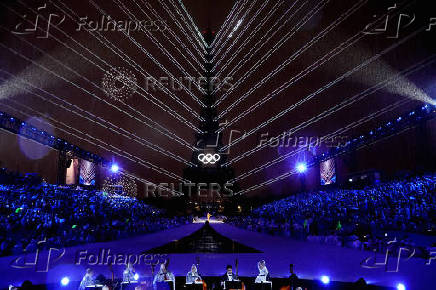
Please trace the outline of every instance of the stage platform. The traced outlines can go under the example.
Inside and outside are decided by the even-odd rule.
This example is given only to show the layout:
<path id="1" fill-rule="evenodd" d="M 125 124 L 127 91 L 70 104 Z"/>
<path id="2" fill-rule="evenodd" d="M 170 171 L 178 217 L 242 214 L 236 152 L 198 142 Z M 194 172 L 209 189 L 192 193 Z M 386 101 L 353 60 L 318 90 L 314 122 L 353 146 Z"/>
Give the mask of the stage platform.
<path id="1" fill-rule="evenodd" d="M 227 264 L 235 265 L 236 258 L 239 265 L 238 270 L 240 277 L 255 277 L 257 273 L 257 261 L 264 259 L 273 278 L 285 278 L 289 276 L 289 264 L 293 263 L 296 274 L 302 279 L 318 281 L 322 275 L 329 276 L 332 282 L 327 288 L 332 289 L 335 281 L 354 282 L 363 277 L 369 284 L 387 287 L 394 287 L 399 283 L 405 284 L 408 289 L 431 289 L 436 271 L 436 261 L 427 267 L 425 260 L 412 258 L 408 260 L 400 260 L 398 272 L 387 272 L 384 266 L 372 269 L 362 267 L 361 262 L 375 255 L 371 252 L 298 241 L 283 237 L 276 237 L 240 229 L 227 224 L 217 223 L 209 225 L 219 234 L 229 239 L 258 251 L 253 253 L 164 253 L 164 247 L 161 253 L 149 253 L 150 250 L 161 247 L 172 242 L 177 242 L 201 229 L 205 224 L 195 223 L 160 232 L 112 242 L 90 244 L 63 249 L 52 249 L 50 258 L 48 251 L 41 252 L 35 264 L 35 254 L 0 258 L 0 288 L 4 289 L 10 284 L 19 285 L 25 280 L 30 280 L 35 284 L 50 284 L 58 285 L 62 277 L 68 277 L 72 283 L 80 281 L 87 267 L 93 268 L 96 274 L 100 274 L 111 278 L 112 272 L 104 260 L 111 255 L 134 258 L 143 255 L 141 261 L 134 267 L 143 280 L 152 277 L 152 265 L 168 257 L 170 261 L 169 269 L 177 276 L 183 279 L 193 263 L 200 262 L 199 270 L 202 275 L 213 277 L 221 276 L 224 272 Z M 113 265 L 114 278 L 120 278 L 125 265 Z M 396 258 L 392 257 L 389 262 L 387 271 L 396 271 Z M 382 260 L 381 254 L 376 259 Z"/>
<path id="2" fill-rule="evenodd" d="M 328 289 L 335 290 L 397 290 L 396 288 L 390 287 L 384 287 L 372 285 L 367 285 L 363 287 L 360 287 L 354 283 L 350 283 L 334 281 L 330 282 L 327 286 L 323 284 L 319 281 L 315 280 L 299 279 L 296 284 L 303 289 L 312 290 L 324 290 Z M 246 290 L 290 290 L 285 287 L 289 285 L 289 280 L 284 278 L 273 278 L 271 286 L 265 284 L 261 285 L 254 283 L 255 278 L 251 277 L 240 277 L 240 279 L 244 284 Z M 38 285 L 34 286 L 34 290 L 56 290 L 60 289 L 65 290 L 78 290 L 80 282 L 75 281 L 70 283 L 67 287 L 62 287 L 58 284 Z M 203 278 L 207 285 L 207 289 L 222 290 L 220 286 L 221 282 L 220 277 L 212 276 L 204 276 Z M 127 286 L 125 286 L 121 289 L 133 290 L 136 286 L 140 285 L 142 290 L 153 290 L 152 281 L 150 276 L 140 283 L 132 283 Z M 186 277 L 182 276 L 178 276 L 176 279 L 175 288 L 185 290 L 189 289 L 185 284 Z M 121 288 L 119 280 L 115 282 L 115 290 L 120 290 Z M 162 287 L 158 290 L 172 290 L 168 287 Z M 196 289 L 203 290 L 203 285 L 198 285 L 200 286 Z"/>

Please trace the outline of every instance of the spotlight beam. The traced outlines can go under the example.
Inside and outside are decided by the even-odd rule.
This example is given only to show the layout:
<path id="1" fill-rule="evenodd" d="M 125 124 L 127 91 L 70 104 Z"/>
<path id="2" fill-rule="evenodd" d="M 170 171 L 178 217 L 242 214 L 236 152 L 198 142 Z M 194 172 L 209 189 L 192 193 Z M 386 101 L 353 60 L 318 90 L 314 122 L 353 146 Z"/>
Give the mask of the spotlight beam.
<path id="1" fill-rule="evenodd" d="M 285 26 L 298 12 L 302 8 L 309 2 L 306 1 L 290 15 L 287 13 L 294 8 L 295 4 L 299 2 L 298 0 L 293 3 L 293 5 L 285 11 L 282 15 L 269 29 L 265 34 L 261 36 L 257 42 L 253 45 L 252 45 L 250 49 L 244 56 L 237 64 L 233 66 L 232 70 L 228 74 L 229 76 L 233 76 L 235 71 L 238 67 L 243 66 L 247 61 L 251 59 L 252 56 L 258 52 L 260 48 L 256 49 L 257 48 L 260 43 L 262 47 L 271 40 L 273 36 Z M 241 51 L 245 44 L 249 42 L 254 35 L 258 32 L 261 26 L 259 26 L 248 39 L 250 40 L 245 41 L 239 49 L 233 55 L 220 70 L 216 74 L 218 78 L 222 73 L 232 62 Z M 214 92 L 215 94 L 220 87 L 219 85 Z M 283 23 L 279 27 L 275 28 L 279 23 Z M 270 36 L 265 40 L 264 39 L 266 35 Z M 216 108 L 217 103 L 213 104 Z M 247 56 L 248 60 L 244 61 Z M 255 48 L 256 50 L 252 53 Z"/>
<path id="2" fill-rule="evenodd" d="M 141 28 L 144 33 L 148 36 L 157 47 L 159 47 L 162 52 L 173 61 L 177 68 L 178 67 L 180 71 L 184 73 L 184 75 L 190 77 L 190 76 L 183 67 L 163 45 L 148 31 Z M 116 0 L 112 0 L 131 20 L 139 21 L 133 13 L 120 1 Z M 200 92 L 200 93 L 205 94 L 206 92 L 198 83 L 194 82 L 195 86 Z M 195 100 L 204 105 L 204 103 L 190 92 L 184 85 L 185 84 L 181 83 L 187 90 L 186 91 L 194 98 L 195 96 Z M 197 70 L 196 71 L 201 78 L 202 74 Z M 126 34 L 129 38 L 134 39 L 134 38 Z M 165 72 L 169 73 L 169 71 Z M 142 44 L 141 47 L 143 48 Z"/>
<path id="3" fill-rule="evenodd" d="M 213 47 L 211 53 L 214 54 L 216 53 L 214 52 L 222 46 L 221 42 L 229 32 L 230 31 L 231 31 L 236 24 L 238 18 L 240 18 L 239 15 L 243 10 L 244 7 L 248 1 L 244 0 L 242 4 L 238 9 L 234 15 L 233 19 L 230 20 L 228 26 L 227 24 L 227 28 L 223 31 L 223 33 L 219 38 Z"/>
<path id="4" fill-rule="evenodd" d="M 203 37 L 199 31 L 197 25 L 196 27 L 195 23 L 183 4 L 183 0 L 178 0 L 178 2 L 190 21 L 190 23 L 186 20 L 183 14 L 179 9 L 174 0 L 170 0 L 171 3 L 176 10 L 176 11 L 181 17 L 183 21 L 188 28 L 192 34 L 194 38 L 202 50 L 204 55 L 205 54 L 207 53 L 206 48 L 207 45 Z M 196 31 L 193 31 L 193 27 L 194 29 Z"/>
<path id="5" fill-rule="evenodd" d="M 265 24 L 269 19 L 277 10 L 284 2 L 283 1 L 279 1 L 271 8 L 264 19 L 262 19 L 261 23 L 256 26 L 250 33 L 248 37 L 241 43 L 236 51 L 232 55 L 230 59 L 225 62 L 223 69 L 228 66 L 231 62 L 250 41 Z M 212 70 L 214 72 L 231 50 L 231 49 L 237 42 L 241 36 L 242 32 L 233 42 L 232 44 L 215 64 Z M 257 11 L 255 16 L 253 16 L 247 26 L 252 22 L 255 18 L 264 8 L 269 1 L 265 1 L 261 8 Z M 216 77 L 219 77 L 222 69 L 216 74 Z M 298 1 L 295 1 L 289 9 L 290 10 Z M 287 13 L 285 12 L 282 17 Z M 246 28 L 243 29 L 246 31 Z"/>
<path id="6" fill-rule="evenodd" d="M 218 30 L 216 36 L 212 42 L 211 47 L 213 48 L 217 42 L 218 41 L 220 40 L 224 30 L 225 30 L 225 27 L 229 27 L 229 22 L 235 12 L 237 8 L 241 2 L 240 0 L 236 1 L 235 1 L 233 5 L 231 10 L 228 15 L 227 15 L 225 20 L 221 26 Z"/>
<path id="7" fill-rule="evenodd" d="M 368 0 L 362 0 L 344 13 L 315 37 L 298 50 L 265 77 L 247 92 L 230 105 L 217 116 L 217 119 L 221 119 L 236 106 L 255 92 L 259 88 L 268 81 L 286 68 L 290 64 L 302 54 L 309 49 L 316 43 L 323 38 L 330 32 L 337 27 L 344 21 L 365 4 Z M 337 55 L 364 36 L 360 31 L 358 34 L 350 38 L 336 47 L 333 51 L 336 51 L 334 55 Z M 325 59 L 326 55 L 324 56 L 295 76 L 298 76 L 297 80 L 299 80 L 313 71 L 326 62 L 322 62 L 321 60 Z M 330 57 L 326 60 L 330 60 Z M 318 63 L 320 60 L 321 64 Z M 249 73 L 246 77 L 250 75 Z"/>
<path id="8" fill-rule="evenodd" d="M 41 99 L 45 102 L 48 102 L 67 111 L 87 120 L 100 126 L 105 130 L 109 130 L 116 134 L 126 137 L 130 140 L 132 139 L 136 141 L 143 146 L 146 146 L 151 149 L 155 148 L 159 153 L 160 147 L 152 147 L 154 146 L 158 146 L 138 136 L 137 139 L 135 134 L 125 130 L 106 120 L 94 115 L 88 111 L 84 110 L 77 106 L 70 103 L 62 98 L 48 92 L 43 89 L 38 89 L 56 99 L 89 115 L 89 117 L 79 113 L 76 111 L 68 108 L 42 96 L 42 95 L 35 92 L 31 89 L 32 85 L 18 78 L 16 80 L 20 80 L 31 88 L 26 88 L 25 86 L 21 87 L 17 84 L 12 85 L 30 94 Z M 189 162 L 187 160 L 181 159 L 176 155 L 166 150 L 162 149 L 161 153 L 165 155 L 169 153 L 168 157 L 174 158 L 185 163 L 185 164 L 189 165 Z M 0 71 L 6 73 L 10 75 L 9 73 L 0 69 Z M 104 125 L 107 124 L 112 127 Z M 35 86 L 33 89 L 37 89 Z M 12 99 L 8 100 L 12 102 Z"/>
<path id="9" fill-rule="evenodd" d="M 236 32 L 243 20 L 247 18 L 247 16 L 251 11 L 255 5 L 257 1 L 258 0 L 251 0 L 251 4 L 247 10 L 246 10 L 242 16 L 240 16 L 235 26 L 233 27 L 231 32 L 228 37 L 225 37 L 225 40 L 219 48 L 213 53 L 212 62 L 214 62 L 218 56 L 219 56 L 221 51 L 225 46 L 230 39 L 231 39 L 231 35 Z M 247 29 L 248 27 L 257 15 L 257 12 L 252 18 L 251 16 L 251 20 L 246 26 Z M 244 30 L 238 33 L 238 38 L 242 35 L 243 35 L 246 29 L 244 29 Z M 266 5 L 268 1 L 264 1 L 264 5 Z M 263 9 L 263 5 L 262 8 L 260 9 Z"/>
<path id="10" fill-rule="evenodd" d="M 148 95 L 155 102 L 152 102 L 164 111 L 190 127 L 199 133 L 199 129 L 189 122 L 179 114 L 157 98 L 156 98 L 142 87 L 137 85 L 136 88 Z M 53 27 L 57 30 L 78 45 L 93 55 L 98 59 L 104 63 L 109 67 L 113 66 L 107 63 L 107 62 L 87 48 L 82 44 L 60 29 L 56 27 Z M 76 50 L 61 41 L 53 35 L 49 34 L 50 36 L 62 45 L 66 47 L 84 59 L 97 66 L 105 74 L 106 70 L 94 62 L 87 58 Z M 138 47 L 142 49 L 145 54 L 150 57 L 150 59 L 171 77 L 178 81 L 171 73 L 167 71 L 165 67 L 159 62 L 141 46 L 137 44 Z M 177 98 L 178 97 L 171 93 L 167 90 L 163 90 L 169 92 L 169 94 L 174 100 L 180 104 L 181 100 Z M 38 13 L 33 9 L 20 0 L 17 1 L 27 8 L 35 13 Z M 12 11 L 20 17 L 21 17 L 16 11 L 2 4 L 3 6 Z M 125 31 L 123 31 L 123 34 L 130 39 L 133 39 L 127 35 Z M 193 96 L 192 92 L 191 92 L 184 87 L 187 92 Z M 145 95 L 140 93 L 140 95 L 147 99 Z M 28 19 L 23 19 L 28 22 L 31 23 Z M 41 18 L 46 20 L 42 15 Z M 42 30 L 41 27 L 37 29 Z M 192 114 L 192 107 L 190 110 Z"/>
<path id="11" fill-rule="evenodd" d="M 204 64 L 202 64 L 192 52 L 184 43 L 173 31 L 169 26 L 166 29 L 171 35 L 178 45 L 174 44 L 174 42 L 168 37 L 167 33 L 161 33 L 166 39 L 180 55 L 182 55 L 185 60 L 198 74 L 200 76 L 204 75 L 205 69 Z M 138 8 L 148 19 L 152 19 L 150 16 L 136 0 L 132 0 Z M 181 45 L 187 51 L 190 56 L 192 60 L 194 60 L 197 65 L 198 66 L 194 66 L 190 60 L 186 57 L 184 53 L 180 50 L 179 45 Z M 163 18 L 153 9 L 149 3 L 147 3 L 143 6 L 148 6 L 148 10 L 152 11 L 156 18 L 163 20 Z M 204 56 L 200 53 L 201 61 L 205 62 Z M 199 69 L 203 72 L 201 73 L 197 70 Z"/>
<path id="12" fill-rule="evenodd" d="M 167 27 L 167 31 L 171 34 L 176 43 L 182 45 L 182 49 L 183 49 L 188 52 L 188 53 L 191 57 L 197 64 L 199 68 L 203 71 L 205 71 L 204 65 L 205 59 L 203 53 L 201 53 L 197 48 L 197 51 L 203 63 L 201 63 L 188 47 L 185 45 L 184 41 L 181 40 L 173 30 L 171 27 Z M 160 21 L 165 21 L 148 2 L 144 2 L 144 0 L 138 0 L 142 2 L 144 6 L 147 6 L 148 10 L 151 11 L 156 18 L 162 20 Z M 184 56 L 185 60 L 189 61 L 188 60 L 188 59 L 179 48 L 177 44 L 176 46 L 171 40 L 166 33 L 161 34 L 167 39 L 180 54 Z M 134 2 L 137 6 L 142 12 L 145 15 L 151 19 L 140 4 L 135 0 L 133 0 Z"/>
<path id="13" fill-rule="evenodd" d="M 142 52 L 145 54 L 157 65 L 170 77 L 174 79 L 180 86 L 184 88 L 185 92 L 189 94 L 193 99 L 203 107 L 205 106 L 203 102 L 197 97 L 182 83 L 169 71 L 150 53 L 133 37 L 129 35 L 124 31 L 122 31 L 123 35 Z M 162 45 L 157 45 L 161 50 L 165 54 L 170 58 L 177 67 L 189 77 L 190 75 L 186 73 L 186 72 L 177 60 L 173 57 L 169 53 Z M 107 15 L 106 11 L 105 11 L 98 5 L 93 1 L 89 0 L 96 10 L 103 14 L 103 15 Z M 156 44 L 156 42 L 159 43 L 152 35 L 145 31 L 147 35 L 150 35 L 150 39 Z M 196 85 L 195 87 L 200 91 L 203 95 L 205 92 L 200 86 Z M 128 15 L 124 10 L 120 7 L 125 14 Z M 111 0 L 116 1 L 118 0 Z"/>
<path id="14" fill-rule="evenodd" d="M 93 64 L 100 68 L 100 69 L 104 71 L 105 70 L 93 62 L 86 58 L 81 54 L 70 47 L 66 44 L 62 42 L 58 39 L 56 37 L 52 37 L 56 40 L 61 44 L 72 50 L 74 52 L 85 59 L 89 61 Z M 110 106 L 114 108 L 118 111 L 122 112 L 130 117 L 133 117 L 130 115 L 125 111 L 114 105 L 110 103 L 105 100 L 98 97 L 94 94 L 93 96 L 109 105 Z M 37 66 L 39 65 L 32 60 L 30 60 L 21 54 L 18 55 L 20 55 L 24 58 L 28 60 Z M 124 105 L 126 105 L 131 109 L 140 114 L 144 116 L 143 114 L 139 112 L 134 108 L 126 104 Z M 12 49 L 4 45 L 2 46 L 11 51 Z M 46 55 L 47 57 L 52 58 L 50 55 Z M 71 83 L 77 87 L 78 87 L 75 83 Z M 199 130 L 195 127 L 192 127 L 196 130 Z M 13 9 L 12 12 L 16 13 Z M 75 40 L 70 37 L 74 42 Z M 183 119 L 179 121 L 183 122 Z M 101 61 L 105 61 L 101 59 L 100 57 Z M 188 122 L 188 127 L 190 123 Z M 1 28 L 5 29 L 4 27 Z M 88 52 L 92 53 L 91 51 Z M 98 56 L 95 57 L 99 58 Z M 10 9 L 7 7 L 6 7 L 6 8 Z M 51 71 L 48 72 L 51 73 Z M 181 138 L 176 138 L 179 139 Z"/>
<path id="15" fill-rule="evenodd" d="M 236 195 L 240 194 L 241 195 L 248 192 L 259 189 L 260 188 L 267 185 L 271 184 L 289 177 L 296 174 L 299 171 L 296 169 L 293 170 L 288 172 L 286 172 L 274 178 L 269 179 L 261 183 L 252 186 L 244 190 L 238 191 L 240 192 L 235 193 Z M 359 150 L 362 148 L 367 147 L 365 146 L 369 144 L 361 144 L 354 150 Z M 317 163 L 316 159 L 309 164 L 308 163 L 308 167 L 310 167 Z M 410 127 L 405 128 L 407 129 L 402 129 L 402 131 L 394 133 L 398 134 L 409 129 Z M 383 137 L 383 139 L 384 139 L 389 138 L 393 136 L 393 134 L 389 134 L 388 136 Z M 376 140 L 370 143 L 370 144 L 374 144 L 380 140 L 383 140 L 382 139 L 378 138 L 379 140 Z M 338 156 L 345 153 L 345 151 L 342 151 L 334 156 Z"/>
<path id="16" fill-rule="evenodd" d="M 350 130 L 355 128 L 362 124 L 369 122 L 375 118 L 380 116 L 399 107 L 411 102 L 410 100 L 400 100 L 395 103 L 384 108 L 347 125 L 345 127 L 341 127 L 337 130 L 328 134 L 322 135 L 326 138 L 333 138 L 341 135 Z M 307 150 L 306 148 L 302 147 L 287 153 L 284 155 L 282 155 L 255 168 L 242 173 L 238 175 L 239 176 L 227 182 L 234 183 L 238 181 L 242 180 L 251 175 L 261 171 L 298 154 Z M 275 137 L 278 138 L 279 136 Z"/>
<path id="17" fill-rule="evenodd" d="M 302 27 L 327 4 L 331 0 L 322 0 L 299 21 L 290 31 L 261 57 L 251 68 L 246 70 L 246 71 L 242 76 L 237 82 L 233 84 L 233 86 L 216 101 L 213 106 L 215 107 L 229 96 L 231 92 L 232 92 L 246 79 L 262 64 L 279 48 L 284 44 Z M 232 73 L 229 73 L 229 77 L 235 75 L 237 70 Z M 252 53 L 251 57 L 245 59 L 246 63 L 253 55 Z M 293 15 L 300 9 L 305 5 L 303 4 Z"/>
<path id="18" fill-rule="evenodd" d="M 159 173 L 167 176 L 179 181 L 190 183 L 190 181 L 186 180 L 179 176 L 167 170 L 152 163 L 145 161 L 142 159 L 114 146 L 103 141 L 95 137 L 67 125 L 50 117 L 47 118 L 56 123 L 59 123 L 65 127 L 78 133 L 86 136 L 86 138 L 80 136 L 58 126 L 51 124 L 53 127 L 86 143 L 88 143 L 94 146 L 110 152 L 122 158 L 129 160 L 134 163 L 138 164 L 146 168 L 151 169 Z M 29 117 L 33 116 L 26 113 L 8 105 L 9 104 L 2 104 L 5 106 L 25 116 Z M 90 140 L 94 140 L 100 143 L 104 144 L 104 146 L 93 142 Z M 26 106 L 21 105 L 29 110 L 37 112 Z M 107 148 L 109 147 L 114 149 L 118 151 Z M 20 105 L 17 102 L 13 101 L 18 105 Z"/>
<path id="19" fill-rule="evenodd" d="M 367 66 L 385 54 L 393 50 L 399 46 L 417 35 L 423 29 L 419 29 L 419 30 L 412 33 L 400 41 L 383 50 L 383 51 L 371 57 L 352 69 L 343 74 L 334 80 L 325 85 L 314 92 L 309 94 L 305 97 L 296 103 L 290 106 L 273 117 L 264 122 L 248 131 L 244 137 L 248 136 L 252 134 L 291 111 L 308 101 L 317 96 L 324 91 L 342 81 L 356 72 Z M 275 95 L 280 93 L 285 90 L 289 86 L 293 83 L 285 82 L 282 86 L 280 90 L 277 90 L 261 100 L 233 120 L 227 123 L 226 126 L 235 122 L 240 119 L 239 116 L 244 116 L 256 109 L 261 105 L 270 99 Z M 239 137 L 234 140 L 229 144 L 224 146 L 221 150 L 226 150 L 231 147 L 240 142 L 243 138 Z M 397 74 L 398 77 L 401 74 Z"/>
<path id="20" fill-rule="evenodd" d="M 395 77 L 388 79 L 381 83 L 369 88 L 362 92 L 344 101 L 340 104 L 338 104 L 332 107 L 327 111 L 322 112 L 322 113 L 308 121 L 301 123 L 297 126 L 289 130 L 289 133 L 292 134 L 307 126 L 312 123 L 330 115 L 339 110 L 357 101 L 370 94 L 375 92 L 389 84 L 396 81 L 401 74 L 407 76 L 431 64 L 435 61 L 435 55 L 433 55 L 420 62 L 401 72 Z M 264 143 L 263 145 L 255 147 L 238 156 L 227 162 L 222 165 L 224 166 L 239 161 L 244 158 L 249 156 L 254 153 L 268 146 Z M 302 127 L 303 123 L 306 126 Z"/>
<path id="21" fill-rule="evenodd" d="M 128 134 L 135 139 L 139 139 L 143 141 L 142 145 L 161 153 L 164 152 L 170 154 L 167 156 L 177 156 L 173 154 L 166 152 L 166 150 L 157 145 L 153 144 L 152 143 L 137 135 L 117 126 L 112 123 L 101 118 L 97 117 L 98 118 L 111 125 Z M 16 51 L 12 49 L 8 48 L 1 43 L 0 42 L 0 46 L 4 47 L 9 50 L 15 52 L 15 53 L 20 55 L 27 60 L 33 63 L 42 68 L 48 72 L 55 75 L 56 76 L 62 78 L 68 82 L 72 83 L 71 82 L 56 74 L 52 72 L 43 66 L 35 63 L 35 62 L 22 55 Z"/>

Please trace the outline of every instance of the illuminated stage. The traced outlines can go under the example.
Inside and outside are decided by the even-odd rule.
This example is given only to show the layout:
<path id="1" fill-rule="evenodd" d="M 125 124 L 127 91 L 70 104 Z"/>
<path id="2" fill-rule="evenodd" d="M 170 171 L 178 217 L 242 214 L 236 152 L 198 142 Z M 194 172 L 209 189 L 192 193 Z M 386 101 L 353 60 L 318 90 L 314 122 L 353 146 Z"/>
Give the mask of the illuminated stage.
<path id="1" fill-rule="evenodd" d="M 239 275 L 245 277 L 254 277 L 258 274 L 257 263 L 261 258 L 265 260 L 272 277 L 277 278 L 284 278 L 289 276 L 288 270 L 290 262 L 294 264 L 296 274 L 302 279 L 319 280 L 321 276 L 329 276 L 332 281 L 356 282 L 362 276 L 368 283 L 382 286 L 393 287 L 402 282 L 410 289 L 427 289 L 433 280 L 436 263 L 427 267 L 423 259 L 412 259 L 400 262 L 399 272 L 386 272 L 384 267 L 373 269 L 363 268 L 360 263 L 365 259 L 374 255 L 370 252 L 294 240 L 288 238 L 271 236 L 239 229 L 223 223 L 218 223 L 210 225 L 217 233 L 233 241 L 258 250 L 258 252 L 242 253 L 178 253 L 162 254 L 153 253 L 154 264 L 168 257 L 170 261 L 169 268 L 176 276 L 185 276 L 193 263 L 199 262 L 199 271 L 204 276 L 219 276 L 223 274 L 228 263 L 234 265 L 237 258 L 239 266 Z M 11 268 L 11 264 L 17 257 L 4 257 L 0 259 L 0 272 L 9 274 L 0 276 L 0 288 L 6 287 L 10 284 L 20 285 L 24 280 L 29 279 L 35 284 L 50 284 L 59 283 L 62 278 L 66 276 L 72 281 L 80 281 L 87 267 L 91 267 L 97 275 L 101 274 L 107 277 L 112 276 L 108 265 L 104 262 L 108 255 L 108 250 L 112 254 L 135 257 L 146 254 L 150 250 L 179 240 L 194 233 L 202 228 L 204 224 L 196 223 L 157 233 L 111 242 L 90 244 L 65 249 L 65 254 L 57 260 L 59 252 L 54 251 L 50 260 L 49 271 L 44 273 L 44 268 L 47 264 L 47 253 L 41 255 L 37 265 L 32 265 L 35 255 L 29 255 L 26 261 L 17 259 Z M 135 268 L 143 280 L 150 279 L 152 272 L 150 264 L 143 259 L 138 261 Z M 120 278 L 124 265 L 114 265 L 113 270 L 116 278 Z M 391 258 L 389 270 L 395 269 L 394 258 Z"/>
<path id="2" fill-rule="evenodd" d="M 211 224 L 219 223 L 223 223 L 223 220 L 219 218 L 214 217 L 210 217 L 209 222 Z M 202 218 L 195 218 L 193 222 L 194 223 L 198 223 L 202 224 L 207 223 L 205 222 L 209 220 L 208 219 L 204 217 L 200 217 Z"/>

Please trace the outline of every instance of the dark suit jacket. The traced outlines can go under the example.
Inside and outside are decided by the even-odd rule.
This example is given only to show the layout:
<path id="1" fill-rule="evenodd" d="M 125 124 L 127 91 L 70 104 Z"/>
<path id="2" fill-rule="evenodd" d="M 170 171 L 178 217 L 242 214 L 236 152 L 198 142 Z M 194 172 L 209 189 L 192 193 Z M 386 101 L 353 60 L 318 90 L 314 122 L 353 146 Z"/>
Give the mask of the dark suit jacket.
<path id="1" fill-rule="evenodd" d="M 299 279 L 295 273 L 293 273 L 289 278 L 289 280 L 291 288 L 292 289 L 296 288 L 298 285 L 296 284 L 299 284 Z"/>

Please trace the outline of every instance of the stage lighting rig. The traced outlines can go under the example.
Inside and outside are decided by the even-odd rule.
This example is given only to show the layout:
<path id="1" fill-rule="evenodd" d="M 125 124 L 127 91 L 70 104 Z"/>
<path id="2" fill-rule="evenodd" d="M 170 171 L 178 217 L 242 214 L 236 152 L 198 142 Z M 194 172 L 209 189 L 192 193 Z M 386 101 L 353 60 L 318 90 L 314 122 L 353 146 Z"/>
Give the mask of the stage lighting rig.
<path id="1" fill-rule="evenodd" d="M 115 163 L 111 165 L 111 172 L 114 173 L 118 173 L 119 171 L 119 166 Z"/>
<path id="2" fill-rule="evenodd" d="M 306 163 L 302 162 L 298 163 L 297 162 L 296 168 L 299 173 L 304 173 L 306 172 L 308 168 Z"/>

